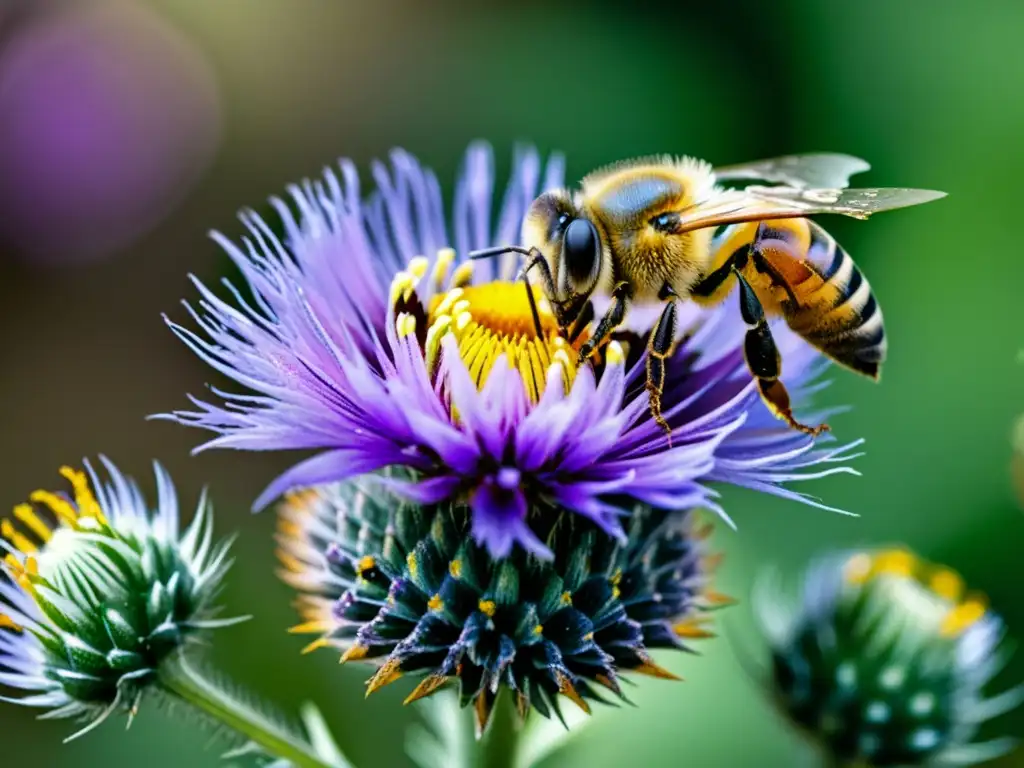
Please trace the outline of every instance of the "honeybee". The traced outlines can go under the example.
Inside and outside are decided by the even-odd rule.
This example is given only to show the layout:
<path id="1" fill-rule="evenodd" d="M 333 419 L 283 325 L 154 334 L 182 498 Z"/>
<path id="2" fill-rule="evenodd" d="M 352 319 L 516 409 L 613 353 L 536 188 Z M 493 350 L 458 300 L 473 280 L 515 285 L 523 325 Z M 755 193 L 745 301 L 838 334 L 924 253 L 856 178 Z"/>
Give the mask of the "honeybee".
<path id="1" fill-rule="evenodd" d="M 535 270 L 563 335 L 575 341 L 596 316 L 590 299 L 598 294 L 610 298 L 607 309 L 579 353 L 581 364 L 593 355 L 623 321 L 632 303 L 664 302 L 664 307 L 647 343 L 646 382 L 653 419 L 669 432 L 661 411 L 666 362 L 675 341 L 678 302 L 691 301 L 707 306 L 722 303 L 738 284 L 739 309 L 747 327 L 743 357 L 770 412 L 793 428 L 817 436 L 829 425 L 808 426 L 795 419 L 781 375 L 781 359 L 766 318 L 780 315 L 792 330 L 837 363 L 877 380 L 887 350 L 881 310 L 863 273 L 832 236 L 807 216 L 833 213 L 866 220 L 872 213 L 921 204 L 943 197 L 943 192 L 902 188 L 849 189 L 849 177 L 870 167 L 864 160 L 841 154 L 820 153 L 788 156 L 717 168 L 697 158 L 650 157 L 626 161 L 596 170 L 583 178 L 578 191 L 547 191 L 532 202 L 522 224 L 522 245 L 475 251 L 469 258 L 486 258 L 512 251 L 527 257 L 520 275 L 526 282 Z M 727 189 L 718 183 L 749 180 L 769 183 Z"/>

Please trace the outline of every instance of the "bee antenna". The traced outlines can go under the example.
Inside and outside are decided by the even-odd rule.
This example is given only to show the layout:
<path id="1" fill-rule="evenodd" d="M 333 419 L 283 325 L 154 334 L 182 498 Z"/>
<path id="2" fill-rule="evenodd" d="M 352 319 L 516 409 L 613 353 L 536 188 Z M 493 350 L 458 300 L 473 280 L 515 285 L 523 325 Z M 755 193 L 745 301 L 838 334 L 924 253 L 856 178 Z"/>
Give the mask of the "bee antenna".
<path id="1" fill-rule="evenodd" d="M 468 254 L 467 258 L 471 260 L 477 260 L 496 257 L 508 253 L 517 253 L 523 255 L 530 255 L 530 250 L 520 246 L 501 246 L 497 247 L 472 251 Z"/>

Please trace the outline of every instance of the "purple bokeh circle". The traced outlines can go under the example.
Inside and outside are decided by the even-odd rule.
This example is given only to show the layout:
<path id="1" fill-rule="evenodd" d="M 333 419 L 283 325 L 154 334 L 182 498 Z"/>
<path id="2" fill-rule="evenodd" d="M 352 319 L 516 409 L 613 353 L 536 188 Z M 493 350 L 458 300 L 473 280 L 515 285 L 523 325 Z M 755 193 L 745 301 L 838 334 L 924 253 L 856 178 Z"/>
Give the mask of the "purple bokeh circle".
<path id="1" fill-rule="evenodd" d="M 220 100 L 211 70 L 198 50 L 170 24 L 139 4 L 106 1 L 55 5 L 17 20 L 6 32 L 0 56 L 0 241 L 17 256 L 37 264 L 61 264 L 98 258 L 124 248 L 163 219 L 201 175 L 214 155 L 221 132 Z"/>

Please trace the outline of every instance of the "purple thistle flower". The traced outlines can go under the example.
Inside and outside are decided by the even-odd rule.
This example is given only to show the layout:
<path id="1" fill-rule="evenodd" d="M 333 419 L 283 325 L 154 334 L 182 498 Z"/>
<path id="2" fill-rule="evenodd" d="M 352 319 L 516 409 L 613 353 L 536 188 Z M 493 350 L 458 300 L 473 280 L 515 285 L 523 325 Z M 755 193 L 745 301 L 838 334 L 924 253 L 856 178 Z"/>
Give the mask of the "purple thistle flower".
<path id="1" fill-rule="evenodd" d="M 169 322 L 171 328 L 203 361 L 255 393 L 235 394 L 213 389 L 215 403 L 193 399 L 196 409 L 161 416 L 217 433 L 201 447 L 255 450 L 312 449 L 320 452 L 283 473 L 254 502 L 258 510 L 289 489 L 339 481 L 392 466 L 410 470 L 412 481 L 382 480 L 406 497 L 423 504 L 465 500 L 473 510 L 473 536 L 498 557 L 508 554 L 516 542 L 542 557 L 550 553 L 526 523 L 530 510 L 555 506 L 571 510 L 621 538 L 620 518 L 637 502 L 665 509 L 710 508 L 725 516 L 708 481 L 727 482 L 828 508 L 785 484 L 853 469 L 844 466 L 857 442 L 839 447 L 794 431 L 774 419 L 761 402 L 742 359 L 743 326 L 733 305 L 709 312 L 687 305 L 680 314 L 685 337 L 669 361 L 662 406 L 672 439 L 651 419 L 644 385 L 642 336 L 628 334 L 604 348 L 598 365 L 576 369 L 576 352 L 588 333 L 572 344 L 562 338 L 543 297 L 538 294 L 544 337 L 536 335 L 524 285 L 514 282 L 515 258 L 496 264 L 464 261 L 469 250 L 517 242 L 522 216 L 537 193 L 563 184 L 563 160 L 557 155 L 544 163 L 532 148 L 517 152 L 496 225 L 492 225 L 493 167 L 489 146 L 471 145 L 456 188 L 451 230 L 447 227 L 438 180 L 403 150 L 392 152 L 390 165 L 373 165 L 377 191 L 364 201 L 353 164 L 342 160 L 339 171 L 288 189 L 297 214 L 280 198 L 271 199 L 286 231 L 283 241 L 251 210 L 240 214 L 249 231 L 241 246 L 214 234 L 248 281 L 253 301 L 228 283 L 234 301 L 224 301 L 193 277 L 201 296 L 198 308 L 189 307 L 200 333 Z M 825 363 L 809 346 L 779 327 L 787 384 L 798 398 L 823 385 L 810 385 Z M 641 311 L 631 321 L 643 332 Z"/>

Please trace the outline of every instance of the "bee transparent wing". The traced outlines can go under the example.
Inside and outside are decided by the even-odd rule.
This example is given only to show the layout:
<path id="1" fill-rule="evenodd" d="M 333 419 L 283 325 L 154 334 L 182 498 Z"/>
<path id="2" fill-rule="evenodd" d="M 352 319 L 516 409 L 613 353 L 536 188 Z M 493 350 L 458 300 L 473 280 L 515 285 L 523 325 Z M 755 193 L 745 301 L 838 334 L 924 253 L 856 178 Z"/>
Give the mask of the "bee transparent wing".
<path id="1" fill-rule="evenodd" d="M 795 188 L 848 188 L 850 176 L 870 170 L 870 165 L 862 159 L 848 155 L 832 153 L 812 153 L 786 156 L 715 168 L 716 180 L 737 180 L 750 179 L 782 184 Z"/>
<path id="2" fill-rule="evenodd" d="M 836 214 L 864 220 L 875 213 L 922 204 L 944 197 L 946 193 L 938 191 L 904 188 L 824 189 L 804 189 L 788 187 L 761 187 L 755 186 L 740 190 L 724 190 L 707 201 L 680 212 L 677 233 L 741 222 L 802 217 L 818 214 Z"/>

